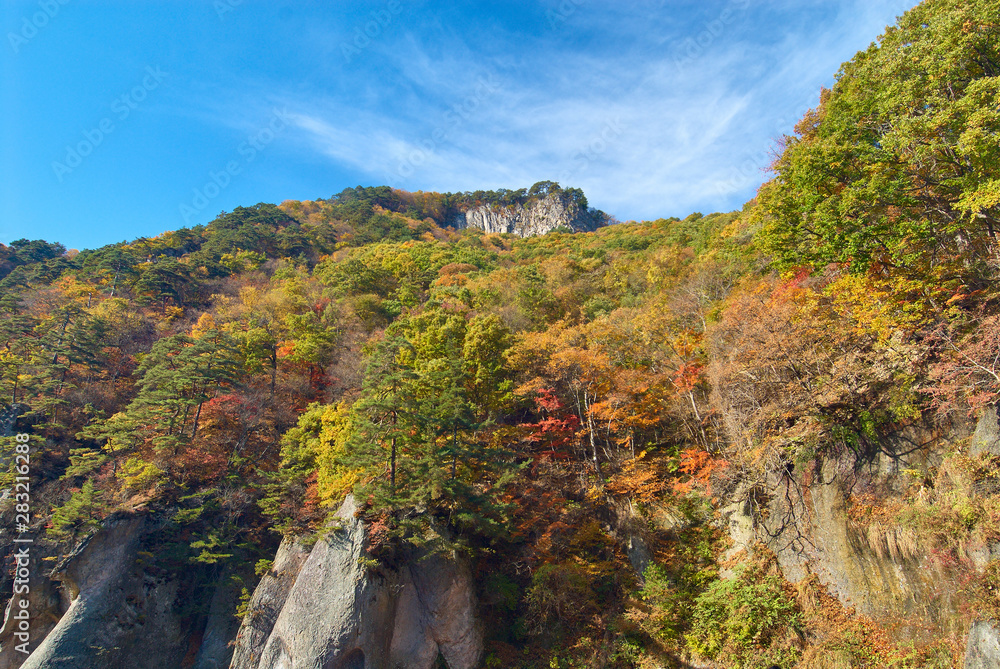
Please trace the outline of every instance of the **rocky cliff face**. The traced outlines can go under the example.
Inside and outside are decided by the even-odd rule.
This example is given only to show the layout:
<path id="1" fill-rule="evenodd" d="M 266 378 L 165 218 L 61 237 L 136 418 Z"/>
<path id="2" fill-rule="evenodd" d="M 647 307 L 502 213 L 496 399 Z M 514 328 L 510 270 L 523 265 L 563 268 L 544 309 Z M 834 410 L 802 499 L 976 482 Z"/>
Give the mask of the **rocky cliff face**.
<path id="1" fill-rule="evenodd" d="M 1000 632 L 992 622 L 973 620 L 971 626 L 962 593 L 941 585 L 962 580 L 957 570 L 968 567 L 935 560 L 910 531 L 900 527 L 858 526 L 849 514 L 849 498 L 880 487 L 902 497 L 902 488 L 910 484 L 901 473 L 939 467 L 948 446 L 964 435 L 962 426 L 941 432 L 915 430 L 902 434 L 862 468 L 849 462 L 850 457 L 819 460 L 812 469 L 799 475 L 785 474 L 771 478 L 766 489 L 740 495 L 753 500 L 732 505 L 724 511 L 734 545 L 731 554 L 761 542 L 774 551 L 786 580 L 797 584 L 812 576 L 845 606 L 873 620 L 894 622 L 894 634 L 907 641 L 933 630 L 934 635 L 959 639 L 968 633 L 966 669 L 1000 666 Z M 970 452 L 993 452 L 1000 444 L 996 415 L 990 410 L 981 420 L 971 441 Z M 989 560 L 1000 556 L 1000 544 L 971 550 L 970 561 L 981 573 Z"/>
<path id="2" fill-rule="evenodd" d="M 115 516 L 108 519 L 100 530 L 86 539 L 49 573 L 38 564 L 33 565 L 31 579 L 31 654 L 27 657 L 15 651 L 13 638 L 14 621 L 8 614 L 0 634 L 0 668 L 5 669 L 170 669 L 174 668 L 213 669 L 228 666 L 233 652 L 229 645 L 237 632 L 237 622 L 233 614 L 237 604 L 235 591 L 221 580 L 207 589 L 205 607 L 198 606 L 192 585 L 202 575 L 193 569 L 185 573 L 166 573 L 162 570 L 144 568 L 152 553 L 143 550 L 145 541 L 160 532 L 162 524 L 150 516 Z M 200 609 L 207 609 L 204 614 L 191 613 Z"/>
<path id="3" fill-rule="evenodd" d="M 21 666 L 25 669 L 37 669 L 63 667 L 76 669 L 169 666 L 180 661 L 184 650 L 180 640 L 184 634 L 170 610 L 177 583 L 148 583 L 134 567 L 146 519 L 134 517 L 112 520 L 100 531 L 81 544 L 56 570 L 55 577 L 62 585 L 65 598 L 72 601 L 55 627 Z M 129 654 L 112 651 L 129 647 Z M 165 663 L 157 666 L 154 659 Z"/>
<path id="4" fill-rule="evenodd" d="M 607 223 L 603 215 L 582 209 L 574 202 L 556 193 L 552 193 L 527 205 L 495 206 L 483 206 L 474 208 L 458 215 L 452 224 L 458 229 L 471 228 L 481 229 L 488 233 L 509 233 L 524 237 L 544 234 L 561 227 L 565 227 L 577 232 L 593 231 Z"/>
<path id="5" fill-rule="evenodd" d="M 0 437 L 8 437 L 14 434 L 13 429 L 18 417 L 24 409 L 24 405 L 16 403 L 0 411 Z"/>
<path id="6" fill-rule="evenodd" d="M 395 669 L 431 669 L 440 655 L 450 669 L 474 669 L 482 655 L 482 635 L 476 616 L 476 603 L 471 573 L 467 563 L 434 555 L 396 568 L 372 572 L 364 563 L 365 526 L 354 516 L 356 508 L 350 496 L 336 515 L 343 525 L 318 542 L 306 557 L 300 544 L 286 541 L 277 555 L 272 572 L 264 578 L 255 593 L 237 640 L 232 669 L 363 669 L 367 667 L 391 667 Z"/>
<path id="7" fill-rule="evenodd" d="M 1000 665 L 1000 630 L 994 625 L 985 621 L 979 621 L 974 623 L 969 633 L 964 669 L 994 669 Z"/>
<path id="8" fill-rule="evenodd" d="M 365 527 L 355 516 L 354 500 L 349 497 L 337 515 L 343 527 L 332 530 L 311 549 L 296 541 L 285 541 L 276 555 L 271 572 L 263 578 L 250 601 L 249 610 L 238 630 L 236 593 L 221 577 L 215 587 L 193 589 L 199 575 L 144 569 L 144 542 L 162 529 L 155 518 L 144 516 L 116 516 L 83 542 L 48 575 L 36 567 L 32 572 L 31 625 L 31 655 L 15 653 L 13 637 L 17 622 L 8 614 L 0 631 L 0 669 L 222 669 L 360 669 L 376 667 L 399 669 L 431 669 L 441 657 L 450 669 L 474 669 L 481 659 L 483 644 L 471 571 L 466 562 L 435 555 L 414 559 L 392 569 L 371 570 L 364 560 Z"/>
<path id="9" fill-rule="evenodd" d="M 286 540 L 281 545 L 273 561 L 271 570 L 263 577 L 254 592 L 248 607 L 248 612 L 244 618 L 237 637 L 232 662 L 232 667 L 258 667 L 260 655 L 270 635 L 302 568 L 309 556 L 309 550 L 299 542 Z"/>
<path id="10" fill-rule="evenodd" d="M 349 497 L 336 515 L 340 522 L 311 548 L 299 541 L 285 540 L 255 592 L 237 635 L 235 624 L 236 593 L 221 583 L 207 590 L 202 615 L 185 615 L 180 604 L 191 601 L 190 574 L 165 574 L 143 568 L 145 541 L 159 532 L 162 524 L 151 516 L 113 516 L 100 531 L 85 540 L 47 576 L 32 571 L 32 639 L 43 639 L 26 659 L 12 651 L 13 619 L 8 615 L 0 631 L 0 668 L 149 669 L 372 669 L 430 669 L 442 660 L 451 669 L 474 669 L 482 659 L 483 641 L 472 575 L 468 563 L 440 555 L 408 557 L 395 566 L 370 567 L 365 550 L 366 529 Z M 827 458 L 803 472 L 781 474 L 748 496 L 753 502 L 734 504 L 725 511 L 736 550 L 764 542 L 776 554 L 785 577 L 794 584 L 814 578 L 846 606 L 877 621 L 894 621 L 894 633 L 905 639 L 929 633 L 966 642 L 964 669 L 1000 667 L 1000 631 L 995 621 L 971 619 L 961 591 L 941 585 L 956 582 L 955 568 L 982 570 L 1000 558 L 1000 544 L 970 546 L 967 565 L 951 566 L 937 562 L 901 528 L 860 528 L 850 515 L 850 497 L 881 485 L 898 496 L 907 471 L 942 467 L 942 454 L 953 447 L 957 436 L 970 435 L 969 452 L 995 453 L 1000 447 L 997 413 L 990 411 L 972 429 L 910 430 L 859 469 L 846 458 Z M 640 573 L 651 557 L 640 537 L 629 537 L 628 555 Z"/>
<path id="11" fill-rule="evenodd" d="M 17 570 L 16 552 L 24 545 L 11 543 L 0 548 L 4 568 L 0 573 L 0 591 L 5 599 L 3 621 L 0 631 L 0 669 L 18 669 L 27 657 L 21 650 L 33 651 L 57 624 L 69 605 L 62 596 L 56 582 L 43 577 L 38 558 L 34 555 L 33 564 L 29 564 L 30 584 L 31 588 L 27 598 L 30 615 L 27 647 L 23 647 L 24 637 L 18 637 L 20 621 L 17 617 L 21 596 L 11 597 L 14 590 L 14 574 Z"/>

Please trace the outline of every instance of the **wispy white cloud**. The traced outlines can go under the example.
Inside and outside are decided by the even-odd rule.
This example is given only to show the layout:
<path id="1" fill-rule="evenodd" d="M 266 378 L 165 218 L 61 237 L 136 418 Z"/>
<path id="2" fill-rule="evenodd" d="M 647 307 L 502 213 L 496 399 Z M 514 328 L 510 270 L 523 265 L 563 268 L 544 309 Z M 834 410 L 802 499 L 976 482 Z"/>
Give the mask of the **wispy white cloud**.
<path id="1" fill-rule="evenodd" d="M 706 38 L 712 19 L 692 26 L 676 26 L 673 15 L 664 15 L 658 23 L 647 17 L 634 49 L 562 50 L 542 44 L 487 64 L 470 46 L 458 41 L 444 49 L 409 36 L 383 48 L 390 81 L 372 81 L 362 96 L 305 96 L 284 90 L 275 95 L 291 111 L 301 148 L 368 174 L 372 183 L 388 183 L 413 190 L 453 190 L 525 186 L 537 180 L 565 178 L 586 191 L 591 203 L 623 218 L 646 218 L 738 207 L 764 178 L 770 147 L 818 97 L 820 84 L 829 84 L 840 62 L 868 44 L 909 3 L 896 0 L 848 2 L 834 22 L 788 33 L 760 23 L 785 12 L 803 12 L 803 2 L 776 2 L 765 8 L 748 0 L 736 0 L 713 28 L 719 33 Z M 571 17 L 578 29 L 595 29 L 606 17 L 598 10 L 589 15 Z M 815 12 L 830 4 L 813 1 Z"/>

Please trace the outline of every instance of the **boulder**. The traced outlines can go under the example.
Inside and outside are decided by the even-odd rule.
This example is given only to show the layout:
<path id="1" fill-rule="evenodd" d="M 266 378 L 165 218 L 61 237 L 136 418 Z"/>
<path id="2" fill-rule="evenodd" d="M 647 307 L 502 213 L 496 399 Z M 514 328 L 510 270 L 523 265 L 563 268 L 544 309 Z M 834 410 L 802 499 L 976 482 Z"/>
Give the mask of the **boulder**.
<path id="1" fill-rule="evenodd" d="M 980 621 L 973 624 L 968 635 L 967 650 L 964 669 L 994 669 L 1000 666 L 1000 631 L 993 623 L 986 621 Z"/>
<path id="2" fill-rule="evenodd" d="M 1000 425 L 998 421 L 997 406 L 987 406 L 978 422 L 971 440 L 971 452 L 974 457 L 987 453 L 994 455 L 1000 455 Z"/>

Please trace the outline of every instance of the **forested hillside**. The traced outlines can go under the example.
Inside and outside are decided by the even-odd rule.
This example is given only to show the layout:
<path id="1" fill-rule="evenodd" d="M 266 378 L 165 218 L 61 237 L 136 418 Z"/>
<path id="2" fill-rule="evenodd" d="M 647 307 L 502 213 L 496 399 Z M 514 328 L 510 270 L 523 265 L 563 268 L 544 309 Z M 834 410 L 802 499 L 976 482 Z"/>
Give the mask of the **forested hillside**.
<path id="1" fill-rule="evenodd" d="M 512 206 L 555 192 L 588 210 L 584 193 L 545 181 L 527 190 L 455 194 L 409 193 L 384 187 L 347 189 L 330 199 L 236 208 L 206 225 L 80 252 L 47 242 L 20 240 L 0 249 L 0 401 L 7 412 L 4 489 L 17 478 L 14 433 L 31 434 L 33 534 L 52 567 L 107 519 L 148 514 L 163 521 L 141 569 L 195 574 L 182 605 L 193 622 L 209 613 L 200 589 L 224 576 L 246 601 L 284 536 L 321 540 L 332 512 L 353 492 L 368 528 L 367 567 L 376 571 L 401 559 L 402 545 L 461 556 L 473 564 L 485 637 L 484 667 L 952 667 L 963 663 L 970 624 L 1000 617 L 1000 441 L 970 435 L 995 410 L 1000 392 L 1000 250 L 1000 1 L 927 0 L 841 69 L 836 84 L 783 142 L 771 179 L 742 211 L 609 225 L 591 233 L 556 232 L 524 239 L 448 227 L 457 212 L 479 205 Z M 792 579 L 790 545 L 808 557 L 815 537 L 781 534 L 814 510 L 824 485 L 834 487 L 854 551 L 876 571 L 888 563 L 929 573 L 938 593 L 906 588 L 895 616 L 848 602 L 819 568 Z M 737 507 L 753 527 L 752 540 L 740 545 L 730 523 Z"/>

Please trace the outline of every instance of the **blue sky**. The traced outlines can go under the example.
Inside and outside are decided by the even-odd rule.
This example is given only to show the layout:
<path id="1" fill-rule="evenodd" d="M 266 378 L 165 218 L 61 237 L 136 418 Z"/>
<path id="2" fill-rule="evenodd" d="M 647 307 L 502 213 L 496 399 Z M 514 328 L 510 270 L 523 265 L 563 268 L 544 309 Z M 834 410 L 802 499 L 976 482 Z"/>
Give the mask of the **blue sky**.
<path id="1" fill-rule="evenodd" d="M 350 2 L 235 0 L 166 1 L 8 0 L 3 5 L 0 207 L 0 242 L 37 237 L 83 249 L 202 223 L 239 205 L 328 197 L 347 186 L 386 184 L 409 190 L 453 191 L 528 186 L 543 179 L 583 188 L 592 204 L 625 221 L 739 209 L 763 181 L 773 145 L 818 98 L 820 87 L 831 85 L 839 65 L 875 39 L 913 0 L 770 0 L 603 2 L 592 0 L 438 3 L 398 0 Z"/>

